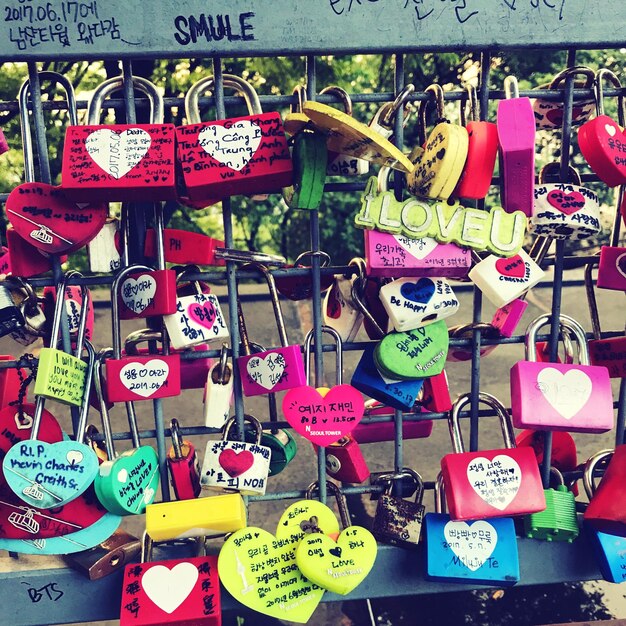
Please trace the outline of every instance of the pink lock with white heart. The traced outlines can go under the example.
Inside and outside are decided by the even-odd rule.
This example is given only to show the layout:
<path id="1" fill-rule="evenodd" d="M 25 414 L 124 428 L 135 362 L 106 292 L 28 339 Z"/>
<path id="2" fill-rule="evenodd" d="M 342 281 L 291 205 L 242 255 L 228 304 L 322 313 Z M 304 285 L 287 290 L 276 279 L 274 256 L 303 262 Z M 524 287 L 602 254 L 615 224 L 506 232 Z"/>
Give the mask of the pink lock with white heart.
<path id="1" fill-rule="evenodd" d="M 551 316 L 547 314 L 537 318 L 528 326 L 525 339 L 526 360 L 515 363 L 510 374 L 512 414 L 514 427 L 576 432 L 600 433 L 610 431 L 614 426 L 613 396 L 608 369 L 602 366 L 590 366 L 585 333 L 581 325 L 569 316 L 561 315 L 558 322 L 578 341 L 579 364 L 537 362 L 535 340 L 538 330 L 551 322 Z"/>

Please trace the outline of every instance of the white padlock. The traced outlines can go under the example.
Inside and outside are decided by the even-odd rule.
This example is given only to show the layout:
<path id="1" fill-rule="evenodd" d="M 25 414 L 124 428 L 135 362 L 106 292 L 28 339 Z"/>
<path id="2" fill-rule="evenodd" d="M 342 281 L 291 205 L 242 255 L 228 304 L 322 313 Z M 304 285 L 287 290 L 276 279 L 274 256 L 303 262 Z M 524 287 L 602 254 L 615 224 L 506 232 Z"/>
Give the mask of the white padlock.
<path id="1" fill-rule="evenodd" d="M 229 417 L 233 394 L 233 386 L 234 378 L 232 374 L 232 367 L 227 362 L 225 344 L 220 361 L 214 364 L 209 371 L 204 391 L 204 421 L 206 427 L 221 429 L 227 421 Z"/>
<path id="2" fill-rule="evenodd" d="M 211 343 L 229 338 L 229 332 L 216 295 L 208 293 L 203 293 L 199 281 L 194 281 L 196 293 L 190 295 L 177 297 L 177 304 L 176 313 L 163 316 L 163 320 L 168 332 L 172 346 L 176 349 L 184 349 L 204 343 Z M 177 283 L 191 271 L 197 271 L 196 267 L 183 271 L 177 278 Z"/>
<path id="3" fill-rule="evenodd" d="M 201 471 L 201 484 L 204 489 L 219 491 L 236 491 L 244 495 L 261 495 L 265 494 L 271 456 L 271 448 L 260 445 L 262 434 L 262 427 L 259 421 L 251 415 L 245 415 L 244 419 L 253 425 L 256 435 L 256 443 L 251 443 L 227 440 L 231 429 L 235 423 L 234 416 L 226 423 L 223 440 L 208 441 Z"/>
<path id="4" fill-rule="evenodd" d="M 87 245 L 87 250 L 89 266 L 91 272 L 98 273 L 109 273 L 118 270 L 121 266 L 121 258 L 116 245 L 116 240 L 119 229 L 119 221 L 117 218 L 109 217 L 102 228 L 98 233 Z"/>
<path id="5" fill-rule="evenodd" d="M 390 322 L 396 331 L 403 332 L 415 329 L 449 317 L 457 312 L 459 307 L 459 302 L 448 282 L 442 278 L 433 278 L 423 277 L 418 279 L 412 278 L 402 278 L 389 283 L 380 288 L 380 299 L 389 316 Z"/>
<path id="6" fill-rule="evenodd" d="M 515 256 L 504 258 L 493 255 L 487 257 L 472 268 L 468 276 L 489 300 L 498 307 L 502 307 L 518 298 L 529 289 L 541 281 L 545 274 L 543 270 L 536 264 L 524 250 L 520 250 Z"/>

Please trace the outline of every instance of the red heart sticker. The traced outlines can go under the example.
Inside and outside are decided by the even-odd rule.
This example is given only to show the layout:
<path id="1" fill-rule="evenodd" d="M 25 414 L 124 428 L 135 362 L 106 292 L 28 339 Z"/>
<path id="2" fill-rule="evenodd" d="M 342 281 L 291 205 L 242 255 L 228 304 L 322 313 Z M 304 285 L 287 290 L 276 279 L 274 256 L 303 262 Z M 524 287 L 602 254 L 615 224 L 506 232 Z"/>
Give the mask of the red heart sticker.
<path id="1" fill-rule="evenodd" d="M 509 258 L 501 258 L 497 260 L 495 265 L 496 269 L 501 275 L 510 277 L 521 278 L 525 277 L 525 263 L 519 254 Z"/>
<path id="2" fill-rule="evenodd" d="M 9 195 L 6 202 L 6 212 L 9 221 L 17 233 L 25 240 L 43 252 L 50 254 L 70 253 L 79 249 L 94 238 L 103 226 L 108 216 L 108 206 L 104 204 L 91 204 L 83 205 L 74 203 L 66 198 L 61 188 L 41 183 L 25 183 L 15 188 Z"/>
<path id="3" fill-rule="evenodd" d="M 565 215 L 570 215 L 585 207 L 585 198 L 580 192 L 574 191 L 569 193 L 565 193 L 557 189 L 554 189 L 548 193 L 547 200 L 549 204 Z"/>
<path id="4" fill-rule="evenodd" d="M 234 478 L 243 474 L 254 465 L 254 456 L 249 450 L 243 450 L 237 452 L 229 448 L 223 450 L 220 454 L 218 461 L 220 465 L 226 472 L 230 476 Z"/>

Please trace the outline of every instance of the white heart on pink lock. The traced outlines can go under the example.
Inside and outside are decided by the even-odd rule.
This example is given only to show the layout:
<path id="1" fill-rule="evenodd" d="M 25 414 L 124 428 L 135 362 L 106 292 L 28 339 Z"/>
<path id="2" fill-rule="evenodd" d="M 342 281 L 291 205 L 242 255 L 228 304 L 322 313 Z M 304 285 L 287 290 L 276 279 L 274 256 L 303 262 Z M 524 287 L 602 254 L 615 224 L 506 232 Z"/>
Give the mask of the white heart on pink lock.
<path id="1" fill-rule="evenodd" d="M 350 385 L 335 385 L 324 396 L 313 387 L 307 386 L 290 389 L 284 396 L 282 406 L 285 417 L 295 431 L 315 444 L 325 447 L 339 440 L 351 432 L 361 420 L 365 409 L 363 397 L 359 391 Z"/>
<path id="2" fill-rule="evenodd" d="M 428 256 L 439 244 L 436 240 L 432 238 L 412 239 L 405 237 L 394 235 L 395 241 L 409 254 L 418 260 L 422 260 Z"/>
<path id="3" fill-rule="evenodd" d="M 563 372 L 551 367 L 546 367 L 540 371 L 537 377 L 537 385 L 546 400 L 563 418 L 570 420 L 586 405 L 591 395 L 593 384 L 588 375 L 583 370 L 573 369 Z"/>
<path id="4" fill-rule="evenodd" d="M 262 134 L 260 126 L 251 120 L 238 120 L 227 127 L 216 124 L 204 127 L 198 134 L 198 143 L 212 158 L 233 170 L 240 171 L 247 165 L 257 151 L 262 139 Z"/>
<path id="5" fill-rule="evenodd" d="M 148 399 L 161 388 L 167 379 L 169 372 L 169 366 L 167 362 L 161 359 L 154 358 L 145 363 L 139 362 L 131 362 L 125 365 L 120 371 L 120 380 L 125 387 L 134 393 Z"/>
<path id="6" fill-rule="evenodd" d="M 278 353 L 273 352 L 262 358 L 257 355 L 252 359 L 248 361 L 246 366 L 247 372 L 251 379 L 257 384 L 270 391 L 272 390 L 281 379 L 286 366 L 284 358 Z"/>
<path id="7" fill-rule="evenodd" d="M 134 128 L 118 133 L 110 129 L 100 129 L 93 132 L 88 136 L 85 142 L 85 148 L 92 159 L 100 168 L 116 179 L 120 179 L 139 164 L 149 149 L 151 144 L 150 134 L 141 128 Z"/>

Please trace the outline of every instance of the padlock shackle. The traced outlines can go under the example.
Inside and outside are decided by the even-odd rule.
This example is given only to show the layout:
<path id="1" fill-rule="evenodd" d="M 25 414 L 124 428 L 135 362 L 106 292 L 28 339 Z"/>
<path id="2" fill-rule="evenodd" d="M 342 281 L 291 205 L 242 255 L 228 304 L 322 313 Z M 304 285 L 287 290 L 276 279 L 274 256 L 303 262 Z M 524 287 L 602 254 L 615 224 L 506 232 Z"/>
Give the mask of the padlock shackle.
<path id="1" fill-rule="evenodd" d="M 480 107 L 478 99 L 477 90 L 475 86 L 469 83 L 466 83 L 467 100 L 460 100 L 460 116 L 461 126 L 466 126 L 468 122 L 476 122 L 480 121 Z M 469 107 L 469 115 L 466 114 L 466 107 Z"/>
<path id="2" fill-rule="evenodd" d="M 328 334 L 334 338 L 335 342 L 335 365 L 336 369 L 335 384 L 339 385 L 343 384 L 343 357 L 342 353 L 343 347 L 343 343 L 339 334 L 334 328 L 326 325 L 322 325 L 320 330 L 322 334 L 322 340 L 324 333 Z M 310 385 L 310 360 L 311 352 L 314 336 L 314 329 L 310 329 L 305 338 L 304 347 L 305 377 L 308 385 Z"/>
<path id="3" fill-rule="evenodd" d="M 516 447 L 515 436 L 513 426 L 508 412 L 502 403 L 494 396 L 485 392 L 479 392 L 478 397 L 478 401 L 488 405 L 495 411 L 499 419 L 502 433 L 505 445 L 505 448 L 511 449 Z M 472 397 L 472 393 L 467 393 L 460 396 L 455 402 L 449 413 L 448 420 L 448 424 L 454 453 L 461 453 L 465 452 L 462 434 L 460 426 L 460 415 L 461 411 L 466 405 L 471 403 Z"/>
<path id="4" fill-rule="evenodd" d="M 415 90 L 414 84 L 408 82 L 402 89 L 395 98 L 393 102 L 383 105 L 384 110 L 379 119 L 379 123 L 386 128 L 391 129 L 393 125 L 393 121 L 400 109 L 405 109 L 411 95 Z M 404 114 L 403 121 L 403 128 L 408 121 L 408 114 Z"/>
<path id="5" fill-rule="evenodd" d="M 593 278 L 593 270 L 595 265 L 595 261 L 586 264 L 584 274 L 585 288 L 590 316 L 593 335 L 595 340 L 601 340 L 601 327 L 599 315 L 599 311 L 595 292 L 595 288 Z"/>
<path id="6" fill-rule="evenodd" d="M 575 78 L 578 76 L 585 76 L 585 82 L 583 88 L 588 88 L 593 85 L 595 74 L 594 70 L 586 66 L 573 66 L 564 69 L 555 75 L 548 87 L 550 89 L 564 89 L 560 85 L 565 82 L 568 77 L 572 76 Z"/>
<path id="7" fill-rule="evenodd" d="M 138 344 L 150 341 L 156 341 L 161 342 L 163 346 L 163 350 L 162 354 L 166 356 L 169 355 L 169 347 L 167 337 L 163 335 L 163 330 L 144 328 L 131 332 L 126 338 L 124 345 L 125 350 L 127 355 L 131 356 L 135 356 L 139 354 L 137 347 Z"/>
<path id="8" fill-rule="evenodd" d="M 186 281 L 189 283 L 193 283 L 196 291 L 196 295 L 203 296 L 202 287 L 200 281 L 196 280 L 190 280 L 188 277 L 189 274 L 198 273 L 202 270 L 196 265 L 187 265 L 177 270 L 176 283 L 178 286 L 181 282 Z"/>
<path id="9" fill-rule="evenodd" d="M 302 113 L 303 104 L 307 100 L 306 85 L 298 84 L 293 88 L 292 92 L 292 96 L 295 95 L 297 96 L 297 103 L 290 103 L 290 113 Z"/>
<path id="10" fill-rule="evenodd" d="M 590 365 L 590 360 L 587 345 L 586 334 L 582 326 L 576 320 L 562 313 L 559 317 L 559 324 L 573 334 L 577 341 L 579 362 L 582 365 Z M 551 324 L 552 314 L 544 314 L 531 321 L 527 328 L 525 338 L 525 357 L 527 361 L 537 361 L 536 336 L 541 327 Z"/>
<path id="11" fill-rule="evenodd" d="M 185 97 L 185 113 L 188 124 L 196 124 L 202 122 L 199 107 L 199 101 L 200 95 L 206 92 L 215 90 L 215 80 L 214 76 L 207 76 L 194 83 L 189 89 Z M 262 113 L 262 106 L 260 100 L 256 91 L 249 82 L 238 76 L 230 74 L 223 74 L 223 89 L 231 89 L 244 98 L 248 109 L 251 115 L 257 115 Z"/>
<path id="12" fill-rule="evenodd" d="M 552 162 L 548 163 L 541 168 L 538 179 L 539 184 L 550 184 L 547 180 L 549 176 L 555 176 L 559 177 L 560 171 L 560 164 L 557 160 Z M 564 181 L 558 179 L 557 183 L 569 183 L 578 186 L 582 186 L 582 181 L 579 173 L 575 168 L 568 164 L 568 180 Z"/>
<path id="13" fill-rule="evenodd" d="M 221 349 L 219 362 L 212 366 L 211 371 L 211 379 L 214 384 L 224 385 L 228 383 L 232 374 L 232 370 L 228 363 L 228 345 L 224 342 Z"/>
<path id="14" fill-rule="evenodd" d="M 583 471 L 583 485 L 586 493 L 589 500 L 591 500 L 596 490 L 594 475 L 598 465 L 602 462 L 607 461 L 607 465 L 614 453 L 614 449 L 606 449 L 598 452 L 590 457 L 585 463 Z"/>
<path id="15" fill-rule="evenodd" d="M 255 263 L 250 265 L 256 268 L 263 274 L 268 285 L 269 292 L 276 321 L 279 335 L 279 339 L 281 347 L 285 347 L 289 346 L 286 328 L 279 299 L 279 295 L 274 278 L 268 267 L 262 264 Z"/>
<path id="16" fill-rule="evenodd" d="M 112 429 L 106 401 L 103 393 L 102 374 L 102 366 L 105 360 L 111 357 L 113 351 L 109 348 L 102 348 L 95 358 L 93 378 L 95 392 L 98 402 L 107 454 L 109 459 L 112 460 L 117 457 L 112 433 Z"/>
<path id="17" fill-rule="evenodd" d="M 353 281 L 351 287 L 351 296 L 356 307 L 371 326 L 371 330 L 376 334 L 378 339 L 382 339 L 387 333 L 380 326 L 377 321 L 367 307 L 363 299 L 367 285 L 366 265 L 365 260 L 359 257 L 355 257 L 349 262 L 349 266 L 357 266 L 357 275 Z"/>
<path id="18" fill-rule="evenodd" d="M 154 542 L 146 530 L 143 531 L 142 538 L 141 563 L 149 563 L 152 559 L 153 550 Z"/>
<path id="19" fill-rule="evenodd" d="M 416 486 L 415 501 L 418 504 L 422 502 L 425 490 L 424 486 L 424 482 L 420 474 L 414 470 L 408 467 L 403 467 L 400 471 L 382 475 L 377 479 L 379 481 L 388 483 L 388 486 L 384 489 L 383 494 L 391 496 L 393 490 L 394 482 L 401 479 L 406 476 L 412 478 Z"/>
<path id="20" fill-rule="evenodd" d="M 75 436 L 75 440 L 79 443 L 85 443 L 85 434 L 87 429 L 90 404 L 90 395 L 94 374 L 94 370 L 96 358 L 95 350 L 90 341 L 84 339 L 84 344 L 78 344 L 80 351 L 75 355 L 81 359 L 83 348 L 87 350 L 87 368 L 85 376 L 85 384 L 83 398 L 79 413 Z"/>
<path id="21" fill-rule="evenodd" d="M 250 423 L 253 427 L 256 435 L 256 445 L 261 445 L 261 441 L 263 429 L 261 423 L 257 418 L 250 414 L 244 414 L 243 418 L 244 422 Z M 230 432 L 232 428 L 236 425 L 236 417 L 231 417 L 224 426 L 223 441 L 229 441 Z"/>
<path id="22" fill-rule="evenodd" d="M 596 72 L 594 80 L 594 93 L 596 104 L 596 112 L 597 116 L 604 115 L 604 104 L 603 100 L 604 96 L 603 89 L 603 82 L 606 78 L 612 85 L 618 89 L 623 88 L 620 81 L 616 74 L 606 68 L 601 68 Z M 625 123 L 624 102 L 624 97 L 620 94 L 618 97 L 618 122 L 621 127 L 624 127 Z"/>
<path id="23" fill-rule="evenodd" d="M 418 110 L 418 144 L 423 145 L 426 140 L 427 116 L 427 112 L 429 104 L 434 101 L 436 106 L 437 114 L 436 124 L 449 121 L 445 117 L 445 105 L 443 88 L 438 83 L 434 83 L 425 88 L 425 93 L 428 95 L 432 94 L 432 98 L 427 98 L 421 101 Z"/>
<path id="24" fill-rule="evenodd" d="M 510 99 L 519 98 L 519 86 L 517 78 L 513 75 L 507 75 L 504 80 L 504 84 L 505 98 Z"/>
<path id="25" fill-rule="evenodd" d="M 350 96 L 346 90 L 339 86 L 335 85 L 330 85 L 319 91 L 320 95 L 329 94 L 337 96 L 340 100 L 344 108 L 344 113 L 349 116 L 353 116 L 353 110 L 352 101 Z"/>
<path id="26" fill-rule="evenodd" d="M 182 450 L 183 440 L 178 420 L 176 418 L 172 418 L 170 423 L 171 439 L 175 457 L 176 460 L 180 460 L 184 458 Z"/>
<path id="27" fill-rule="evenodd" d="M 123 269 L 118 273 L 111 286 L 111 306 L 112 326 L 113 358 L 117 360 L 122 359 L 121 325 L 120 324 L 120 314 L 118 298 L 118 292 L 124 280 L 133 273 L 144 271 L 154 271 L 153 268 L 146 265 L 131 265 Z"/>
<path id="28" fill-rule="evenodd" d="M 163 202 L 158 202 L 154 204 L 154 221 L 155 241 L 156 263 L 156 270 L 165 270 L 166 266 L 164 244 L 164 233 Z M 125 236 L 125 243 L 128 244 L 128 238 Z"/>
<path id="29" fill-rule="evenodd" d="M 124 85 L 124 79 L 121 75 L 103 81 L 94 91 L 88 107 L 87 120 L 87 125 L 99 125 L 101 113 L 105 99 L 116 91 L 123 89 Z M 134 88 L 145 94 L 150 102 L 151 110 L 150 118 L 152 123 L 157 124 L 162 124 L 164 119 L 164 103 L 163 98 L 154 83 L 142 77 L 132 75 L 131 79 Z"/>
<path id="30" fill-rule="evenodd" d="M 345 496 L 341 491 L 338 485 L 331 481 L 326 481 L 326 487 L 336 499 L 343 530 L 351 526 L 350 516 L 347 503 Z M 305 493 L 305 498 L 310 500 L 314 499 L 313 495 L 315 491 L 319 491 L 319 482 L 315 481 L 308 486 Z"/>
<path id="31" fill-rule="evenodd" d="M 18 96 L 20 125 L 23 147 L 23 152 L 25 176 L 25 182 L 35 182 L 35 175 L 34 152 L 28 112 L 29 108 L 30 90 L 30 80 L 26 79 L 21 85 Z M 38 73 L 40 81 L 48 80 L 53 83 L 57 83 L 65 91 L 68 107 L 69 124 L 73 126 L 78 125 L 78 119 L 76 101 L 74 89 L 72 83 L 63 75 L 56 72 L 46 71 Z"/>
<path id="32" fill-rule="evenodd" d="M 443 476 L 442 472 L 438 472 L 436 480 L 434 489 L 435 505 L 435 513 L 446 513 L 447 511 L 445 496 L 445 488 L 444 483 Z"/>

